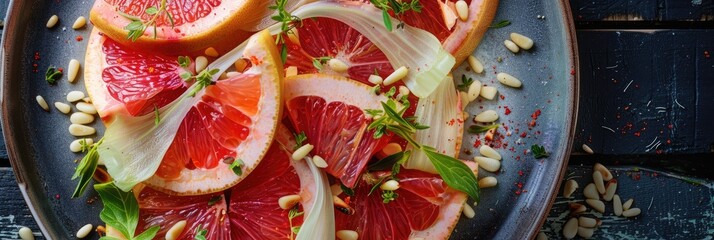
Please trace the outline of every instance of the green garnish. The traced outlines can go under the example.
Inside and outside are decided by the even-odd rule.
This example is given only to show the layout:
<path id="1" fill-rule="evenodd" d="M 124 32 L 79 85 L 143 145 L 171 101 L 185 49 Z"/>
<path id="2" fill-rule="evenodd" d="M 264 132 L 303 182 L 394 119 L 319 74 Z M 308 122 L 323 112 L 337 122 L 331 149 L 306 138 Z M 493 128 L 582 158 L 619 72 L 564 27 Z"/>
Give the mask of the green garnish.
<path id="1" fill-rule="evenodd" d="M 383 203 L 385 203 L 385 204 L 395 200 L 398 196 L 399 195 L 395 192 L 390 190 L 384 190 L 381 195 L 381 196 L 383 199 Z"/>
<path id="2" fill-rule="evenodd" d="M 196 82 L 188 96 L 193 97 L 199 92 L 203 89 L 210 85 L 214 84 L 213 80 L 213 76 L 217 74 L 221 70 L 217 69 L 211 69 L 207 68 L 202 71 L 195 77 L 191 76 L 190 72 L 184 72 L 179 76 L 185 81 L 189 81 L 195 78 Z"/>
<path id="3" fill-rule="evenodd" d="M 490 28 L 502 28 L 507 26 L 511 24 L 512 23 L 508 20 L 502 20 L 498 22 L 493 25 L 490 26 Z"/>
<path id="4" fill-rule="evenodd" d="M 218 202 L 224 198 L 220 195 L 215 195 L 217 196 L 213 196 L 210 200 L 209 198 L 208 205 L 208 206 L 212 206 L 216 204 Z"/>
<path id="5" fill-rule="evenodd" d="M 177 61 L 180 67 L 185 68 L 187 68 L 191 63 L 191 58 L 187 56 L 179 56 Z"/>
<path id="6" fill-rule="evenodd" d="M 387 177 L 383 177 L 381 178 L 380 178 L 378 182 L 373 185 L 372 186 L 368 194 L 369 197 L 377 188 L 379 188 L 382 183 L 386 178 Z"/>
<path id="7" fill-rule="evenodd" d="M 323 65 L 327 63 L 326 62 L 333 58 L 329 57 L 319 57 L 317 58 L 313 58 L 312 61 L 313 66 L 319 71 L 322 71 Z"/>
<path id="8" fill-rule="evenodd" d="M 112 183 L 97 184 L 93 188 L 98 192 L 104 206 L 100 214 L 101 220 L 119 231 L 126 239 L 133 240 L 149 240 L 153 239 L 160 228 L 159 226 L 153 226 L 136 236 L 134 236 L 139 219 L 139 206 L 132 192 L 123 192 Z M 115 238 L 104 236 L 101 240 L 114 240 Z"/>
<path id="9" fill-rule="evenodd" d="M 154 106 L 154 114 L 155 120 L 154 118 L 155 125 L 158 125 L 160 122 L 161 121 L 159 109 L 157 105 L 155 103 Z"/>
<path id="10" fill-rule="evenodd" d="M 392 86 L 385 94 L 385 96 L 389 98 L 393 97 L 396 93 L 397 90 L 395 86 Z"/>
<path id="11" fill-rule="evenodd" d="M 485 126 L 479 125 L 473 125 L 469 127 L 467 131 L 470 133 L 475 134 L 483 133 L 488 131 L 492 129 L 496 129 L 501 125 L 499 124 L 494 124 Z"/>
<path id="12" fill-rule="evenodd" d="M 293 219 L 300 216 L 304 215 L 304 212 L 300 212 L 298 206 L 296 205 L 295 207 L 289 210 L 288 215 L 289 223 L 291 231 L 291 234 L 290 239 L 294 239 L 296 234 L 300 231 L 300 226 L 293 226 Z"/>
<path id="13" fill-rule="evenodd" d="M 411 10 L 420 14 L 423 7 L 418 0 L 413 0 L 409 2 L 404 1 L 392 0 L 369 0 L 378 9 L 382 10 L 382 15 L 385 27 L 388 31 L 392 31 L 393 29 L 390 13 L 391 10 L 394 13 L 395 17 L 401 21 L 397 26 L 397 28 L 403 28 L 405 24 L 401 20 L 401 16 L 406 12 Z"/>
<path id="14" fill-rule="evenodd" d="M 148 21 L 144 22 L 140 17 L 131 15 L 120 11 L 118 11 L 118 14 L 132 21 L 123 28 L 128 31 L 127 38 L 135 41 L 144 34 L 149 27 L 153 27 L 153 37 L 156 38 L 157 36 L 157 29 L 156 22 L 161 15 L 166 15 L 167 19 L 168 18 L 172 28 L 174 27 L 174 21 L 173 17 L 169 11 L 167 11 L 167 0 L 162 0 L 159 6 L 153 6 L 146 9 L 145 13 L 151 17 Z"/>
<path id="15" fill-rule="evenodd" d="M 281 59 L 284 64 L 287 60 L 287 46 L 285 43 L 285 34 L 290 34 L 295 27 L 301 25 L 302 20 L 298 17 L 290 14 L 285 8 L 288 0 L 275 0 L 275 5 L 270 6 L 269 9 L 276 10 L 277 14 L 270 18 L 280 23 L 281 23 L 281 32 L 276 35 L 276 46 L 277 44 L 281 45 Z"/>
<path id="16" fill-rule="evenodd" d="M 457 85 L 457 89 L 462 91 L 467 93 L 470 86 L 474 81 L 472 78 L 467 78 L 466 75 L 462 75 L 462 84 Z"/>
<path id="17" fill-rule="evenodd" d="M 72 198 L 77 198 L 84 192 L 96 169 L 99 161 L 98 146 L 103 142 L 103 138 L 96 143 L 91 146 L 87 146 L 86 141 L 83 145 L 82 149 L 89 151 L 82 159 L 77 167 L 76 166 L 75 172 L 71 179 L 73 180 L 79 178 L 79 181 L 72 195 Z"/>
<path id="18" fill-rule="evenodd" d="M 531 146 L 531 151 L 536 159 L 538 159 L 545 158 L 549 156 L 549 154 L 545 149 L 544 147 L 536 144 L 535 144 Z"/>
<path id="19" fill-rule="evenodd" d="M 340 185 L 342 192 L 349 196 L 353 196 L 355 195 L 354 190 L 348 187 L 341 183 L 340 184 Z"/>
<path id="20" fill-rule="evenodd" d="M 52 66 L 48 68 L 45 75 L 45 80 L 50 84 L 55 84 L 58 80 L 62 78 L 63 74 L 60 70 L 59 72 L 56 67 Z"/>
<path id="21" fill-rule="evenodd" d="M 235 159 L 229 166 L 229 167 L 237 176 L 241 176 L 242 174 L 242 167 L 244 164 L 244 162 L 240 159 Z"/>
<path id="22" fill-rule="evenodd" d="M 302 147 L 307 139 L 307 138 L 304 132 L 301 132 L 298 134 L 293 133 L 295 139 L 296 145 L 293 149 L 293 150 L 297 150 L 298 148 Z"/>
<path id="23" fill-rule="evenodd" d="M 207 229 L 203 228 L 202 225 L 200 225 L 196 228 L 195 233 L 194 240 L 206 240 L 207 234 Z"/>

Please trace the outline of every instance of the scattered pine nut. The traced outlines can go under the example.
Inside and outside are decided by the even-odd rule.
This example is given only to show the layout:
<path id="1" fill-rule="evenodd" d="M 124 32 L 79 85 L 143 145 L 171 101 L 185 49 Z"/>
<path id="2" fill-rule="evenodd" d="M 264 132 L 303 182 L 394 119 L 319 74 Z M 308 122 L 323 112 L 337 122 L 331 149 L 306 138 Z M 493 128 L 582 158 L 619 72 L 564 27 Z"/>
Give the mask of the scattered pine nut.
<path id="1" fill-rule="evenodd" d="M 603 196 L 603 200 L 607 201 L 611 201 L 613 198 L 617 189 L 617 186 L 618 184 L 616 179 L 612 179 L 607 183 L 606 187 L 606 191 L 604 195 Z"/>
<path id="2" fill-rule="evenodd" d="M 583 151 L 589 154 L 594 154 L 593 150 L 588 146 L 589 145 L 584 144 L 582 146 Z"/>
<path id="3" fill-rule="evenodd" d="M 212 47 L 207 47 L 209 48 L 205 49 L 204 53 L 206 56 L 213 57 L 218 57 L 219 55 L 219 54 L 216 49 Z"/>
<path id="4" fill-rule="evenodd" d="M 397 153 L 402 151 L 402 146 L 397 143 L 390 143 L 384 146 L 381 151 L 385 156 L 389 156 Z"/>
<path id="5" fill-rule="evenodd" d="M 475 57 L 471 55 L 470 55 L 467 60 L 469 65 L 474 72 L 479 74 L 483 72 L 484 68 L 482 63 Z"/>
<path id="6" fill-rule="evenodd" d="M 404 96 L 408 96 L 410 93 L 410 91 L 408 87 L 404 86 L 400 86 L 398 91 L 399 93 L 399 95 Z M 397 97 L 397 99 L 400 99 L 400 97 Z"/>
<path id="7" fill-rule="evenodd" d="M 628 199 L 624 204 L 623 202 L 623 211 L 625 211 L 629 210 L 632 205 L 634 200 L 631 198 L 632 199 Z"/>
<path id="8" fill-rule="evenodd" d="M 476 80 L 474 81 L 473 81 L 469 87 L 468 92 L 467 91 L 469 100 L 471 102 L 477 99 L 481 92 L 482 84 L 480 81 Z"/>
<path id="9" fill-rule="evenodd" d="M 532 48 L 534 43 L 532 39 L 518 33 L 513 32 L 510 35 L 511 40 L 519 47 L 525 50 L 528 50 Z"/>
<path id="10" fill-rule="evenodd" d="M 477 156 L 473 159 L 478 163 L 479 167 L 480 167 L 487 171 L 491 172 L 495 172 L 499 171 L 501 165 L 500 161 L 490 158 Z"/>
<path id="11" fill-rule="evenodd" d="M 70 105 L 60 102 L 55 102 L 54 105 L 59 111 L 65 114 L 68 114 L 71 110 L 71 109 Z"/>
<path id="12" fill-rule="evenodd" d="M 597 211 L 601 213 L 604 213 L 605 209 L 605 206 L 603 202 L 599 200 L 595 199 L 586 199 L 586 203 L 590 206 Z"/>
<path id="13" fill-rule="evenodd" d="M 613 211 L 616 216 L 621 216 L 623 211 L 623 206 L 620 198 L 619 195 L 615 194 L 613 197 Z"/>
<path id="14" fill-rule="evenodd" d="M 68 129 L 71 135 L 79 137 L 82 136 L 86 136 L 91 135 L 96 133 L 96 129 L 93 128 L 88 126 L 76 124 L 71 124 Z"/>
<path id="15" fill-rule="evenodd" d="M 326 168 L 328 165 L 325 160 L 321 157 L 317 155 L 315 155 L 312 159 L 313 163 L 319 168 Z"/>
<path id="16" fill-rule="evenodd" d="M 587 217 L 580 216 L 578 219 L 579 226 L 583 227 L 592 228 L 596 227 L 597 223 L 596 219 L 591 218 Z"/>
<path id="17" fill-rule="evenodd" d="M 596 171 L 600 172 L 604 181 L 608 181 L 612 179 L 613 177 L 612 173 L 603 165 L 599 163 L 595 163 L 593 169 L 594 167 L 594 171 Z"/>
<path id="18" fill-rule="evenodd" d="M 23 240 L 33 240 L 35 239 L 31 229 L 27 227 L 21 227 L 18 232 L 19 237 Z"/>
<path id="19" fill-rule="evenodd" d="M 515 88 L 520 88 L 522 85 L 521 81 L 514 77 L 506 73 L 498 73 L 497 76 L 497 80 L 501 83 L 507 86 Z"/>
<path id="20" fill-rule="evenodd" d="M 487 157 L 498 160 L 502 160 L 502 158 L 500 154 L 494 149 L 487 145 L 482 145 L 479 149 L 480 154 L 486 157 Z"/>
<path id="21" fill-rule="evenodd" d="M 399 189 L 400 185 L 398 181 L 392 179 L 385 182 L 380 185 L 380 189 L 382 190 L 389 191 L 394 191 Z"/>
<path id="22" fill-rule="evenodd" d="M 408 75 L 409 71 L 405 66 L 403 66 L 397 69 L 386 78 L 384 80 L 382 85 L 387 86 L 391 85 L 404 78 Z"/>
<path id="23" fill-rule="evenodd" d="M 54 15 L 50 17 L 46 24 L 46 27 L 49 29 L 53 28 L 58 23 L 59 19 L 57 15 Z"/>
<path id="24" fill-rule="evenodd" d="M 278 202 L 281 209 L 287 210 L 291 209 L 297 204 L 301 201 L 301 196 L 296 194 L 292 194 L 294 195 L 290 195 L 284 196 L 279 198 Z"/>
<path id="25" fill-rule="evenodd" d="M 77 30 L 83 28 L 86 24 L 86 18 L 83 16 L 79 16 L 75 21 L 72 26 L 73 29 Z"/>
<path id="26" fill-rule="evenodd" d="M 374 75 L 374 74 L 369 76 L 368 81 L 373 84 L 378 85 L 382 83 L 383 81 L 382 77 L 378 75 Z"/>
<path id="27" fill-rule="evenodd" d="M 174 240 L 178 239 L 181 234 L 184 230 L 187 224 L 187 220 L 182 220 L 180 221 L 175 223 L 167 232 L 165 238 L 167 240 Z"/>
<path id="28" fill-rule="evenodd" d="M 484 123 L 488 123 L 497 121 L 499 117 L 498 113 L 494 110 L 487 110 L 475 116 L 474 121 Z"/>
<path id="29" fill-rule="evenodd" d="M 493 100 L 495 97 L 498 91 L 497 88 L 490 86 L 485 86 L 481 88 L 480 96 L 488 100 Z"/>
<path id="30" fill-rule="evenodd" d="M 473 208 L 467 203 L 464 203 L 463 206 L 463 210 L 462 212 L 466 218 L 471 219 L 473 219 L 475 216 L 475 212 Z"/>
<path id="31" fill-rule="evenodd" d="M 46 111 L 49 111 L 49 107 L 47 103 L 44 98 L 40 95 L 37 95 L 36 98 L 36 100 L 39 106 Z"/>
<path id="32" fill-rule="evenodd" d="M 230 71 L 225 73 L 223 74 L 225 74 L 227 78 L 232 78 L 237 76 L 241 74 L 241 73 L 234 71 Z"/>
<path id="33" fill-rule="evenodd" d="M 505 40 L 504 43 L 507 49 L 514 53 L 518 53 L 520 49 L 515 43 L 510 40 Z"/>
<path id="34" fill-rule="evenodd" d="M 341 240 L 356 240 L 359 238 L 359 234 L 355 231 L 351 230 L 340 230 L 336 232 L 336 237 Z"/>
<path id="35" fill-rule="evenodd" d="M 578 219 L 576 218 L 570 218 L 565 224 L 562 231 L 563 235 L 566 239 L 570 239 L 574 238 L 577 233 L 578 229 Z"/>
<path id="36" fill-rule="evenodd" d="M 285 73 L 286 71 L 286 77 L 289 77 L 298 75 L 298 71 L 297 67 L 293 66 L 289 66 L 291 67 L 286 68 Z"/>
<path id="37" fill-rule="evenodd" d="M 82 99 L 83 101 L 87 103 L 91 103 L 92 102 L 90 97 L 86 97 Z"/>
<path id="38" fill-rule="evenodd" d="M 578 226 L 577 235 L 583 238 L 587 239 L 592 237 L 594 233 L 594 228 L 592 228 L 579 227 Z"/>
<path id="39" fill-rule="evenodd" d="M 299 148 L 292 154 L 292 158 L 294 161 L 298 161 L 306 157 L 309 153 L 309 152 L 313 150 L 314 146 L 310 144 L 305 144 Z"/>
<path id="40" fill-rule="evenodd" d="M 234 64 L 235 70 L 239 72 L 244 72 L 248 66 L 249 64 L 248 60 L 241 58 L 242 59 L 238 59 Z"/>
<path id="41" fill-rule="evenodd" d="M 577 182 L 576 181 L 571 179 L 571 180 L 566 181 L 563 191 L 563 196 L 567 198 L 570 198 L 572 195 L 577 189 L 579 187 Z"/>
<path id="42" fill-rule="evenodd" d="M 537 236 L 536 240 L 548 240 L 548 239 L 547 235 L 543 232 L 539 232 L 539 234 Z"/>
<path id="43" fill-rule="evenodd" d="M 75 59 L 71 59 L 69 63 L 67 74 L 68 74 L 68 80 L 70 83 L 74 83 L 76 80 L 79 72 L 80 66 L 80 65 L 79 61 Z"/>
<path id="44" fill-rule="evenodd" d="M 489 176 L 490 177 L 485 177 L 479 180 L 478 183 L 479 188 L 488 188 L 493 187 L 497 185 L 497 180 L 495 177 Z"/>
<path id="45" fill-rule="evenodd" d="M 468 5 L 465 1 L 461 0 L 460 0 L 455 3 L 455 8 L 458 16 L 460 20 L 465 21 L 468 19 L 469 14 L 469 10 Z"/>
<path id="46" fill-rule="evenodd" d="M 642 211 L 638 208 L 632 208 L 625 211 L 623 211 L 622 216 L 625 217 L 633 217 L 638 216 L 641 212 Z"/>
<path id="47" fill-rule="evenodd" d="M 92 104 L 84 102 L 79 102 L 74 106 L 80 111 L 88 114 L 92 114 L 92 115 L 97 113 L 97 111 L 95 107 Z"/>
<path id="48" fill-rule="evenodd" d="M 200 72 L 204 70 L 208 65 L 208 61 L 206 57 L 204 56 L 200 56 L 195 59 L 195 72 L 199 73 Z"/>
<path id="49" fill-rule="evenodd" d="M 570 202 L 569 207 L 571 214 L 576 214 L 587 211 L 587 209 L 585 206 L 585 205 L 578 203 L 571 203 Z"/>
<path id="50" fill-rule="evenodd" d="M 338 73 L 346 73 L 349 68 L 349 66 L 347 64 L 340 60 L 335 58 L 330 58 L 332 59 L 328 60 L 327 65 L 334 71 Z"/>
<path id="51" fill-rule="evenodd" d="M 77 231 L 76 236 L 76 237 L 81 239 L 87 237 L 92 230 L 93 229 L 93 225 L 91 224 L 86 224 Z"/>
<path id="52" fill-rule="evenodd" d="M 601 173 L 597 171 L 594 171 L 592 175 L 593 181 L 599 194 L 605 194 L 606 189 L 605 188 L 603 177 Z"/>
<path id="53" fill-rule="evenodd" d="M 67 101 L 71 103 L 79 101 L 85 98 L 85 94 L 83 92 L 79 91 L 72 91 L 68 93 L 66 97 Z"/>
<path id="54" fill-rule="evenodd" d="M 70 149 L 71 151 L 76 153 L 81 151 L 82 149 L 82 142 L 83 140 L 86 145 L 91 145 L 94 143 L 92 138 L 85 138 L 81 139 L 77 139 L 71 142 L 70 145 Z"/>
<path id="55" fill-rule="evenodd" d="M 94 116 L 83 112 L 74 112 L 70 117 L 70 122 L 74 124 L 88 124 L 94 121 Z"/>

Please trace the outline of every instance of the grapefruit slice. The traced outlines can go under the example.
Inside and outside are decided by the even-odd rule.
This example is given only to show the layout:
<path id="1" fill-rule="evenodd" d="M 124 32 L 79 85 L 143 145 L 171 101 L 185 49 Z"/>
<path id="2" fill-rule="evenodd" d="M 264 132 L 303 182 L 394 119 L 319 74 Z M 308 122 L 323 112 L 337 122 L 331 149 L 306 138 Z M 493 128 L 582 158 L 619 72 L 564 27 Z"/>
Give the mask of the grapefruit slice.
<path id="1" fill-rule="evenodd" d="M 335 212 L 336 230 L 352 230 L 358 232 L 360 239 L 391 239 L 395 240 L 408 239 L 448 239 L 460 216 L 463 205 L 467 198 L 466 194 L 448 187 L 444 181 L 437 175 L 415 170 L 403 169 L 396 176 L 399 180 L 399 189 L 395 190 L 397 197 L 392 201 L 384 203 L 381 196 L 382 192 L 378 187 L 370 194 L 373 184 L 379 184 L 378 179 L 388 177 L 392 173 L 384 171 L 367 173 L 354 191 L 354 196 L 349 196 L 344 193 L 337 195 L 342 199 L 349 199 L 350 205 L 353 209 L 353 214 L 349 215 L 339 211 Z M 469 167 L 476 169 L 474 165 L 469 163 Z"/>
<path id="2" fill-rule="evenodd" d="M 96 0 L 90 12 L 90 19 L 92 23 L 111 38 L 124 44 L 131 43 L 133 47 L 154 51 L 171 52 L 179 51 L 185 53 L 204 49 L 214 45 L 222 39 L 232 39 L 235 43 L 239 43 L 248 38 L 252 33 L 240 29 L 246 24 L 254 24 L 257 18 L 262 18 L 266 10 L 262 0 L 244 0 L 238 1 L 216 0 L 173 1 L 167 1 L 166 8 L 173 18 L 173 25 L 165 13 L 159 13 L 156 22 L 156 33 L 152 25 L 147 28 L 142 36 L 137 39 L 134 44 L 128 37 L 128 31 L 124 28 L 133 21 L 121 14 L 126 14 L 140 18 L 143 22 L 147 22 L 154 17 L 146 13 L 147 9 L 154 7 L 158 9 L 163 0 Z"/>
<path id="3" fill-rule="evenodd" d="M 154 176 L 144 183 L 159 190 L 178 195 L 197 195 L 225 190 L 239 182 L 255 168 L 265 154 L 271 142 L 280 117 L 282 102 L 280 97 L 283 68 L 272 38 L 267 32 L 261 32 L 251 39 L 244 54 L 246 59 L 252 59 L 251 67 L 242 74 L 219 82 L 206 88 L 204 94 L 195 96 L 200 99 L 186 115 Z M 107 125 L 111 125 L 115 116 L 128 113 L 132 115 L 153 114 L 154 108 L 160 108 L 173 101 L 188 88 L 179 77 L 177 57 L 154 55 L 131 50 L 95 32 L 90 39 L 86 59 L 85 81 L 89 95 Z M 243 173 L 238 177 L 223 160 L 240 159 L 244 162 Z"/>
<path id="4" fill-rule="evenodd" d="M 374 131 L 366 129 L 370 122 L 363 110 L 368 109 L 381 109 L 381 102 L 388 100 L 382 95 L 378 96 L 374 94 L 369 86 L 356 81 L 334 75 L 318 74 L 306 74 L 286 78 L 284 98 L 286 102 L 286 109 L 291 122 L 296 132 L 304 132 L 307 137 L 307 142 L 315 146 L 312 154 L 321 156 L 327 163 L 326 172 L 340 179 L 344 185 L 351 187 L 355 185 L 370 158 L 388 142 L 390 137 L 386 136 L 379 139 L 373 138 Z"/>
<path id="5" fill-rule="evenodd" d="M 280 197 L 296 194 L 301 196 L 300 205 L 310 208 L 313 200 L 314 184 L 310 170 L 304 161 L 291 161 L 290 154 L 283 146 L 294 145 L 286 127 L 280 127 L 276 136 L 276 143 L 272 145 L 262 163 L 243 181 L 238 185 L 224 192 L 195 196 L 173 196 L 148 187 L 138 190 L 137 198 L 140 208 L 140 221 L 137 232 L 141 232 L 153 225 L 162 226 L 155 239 L 163 239 L 167 230 L 176 223 L 183 220 L 187 222 L 183 232 L 178 239 L 194 239 L 196 229 L 200 227 L 207 230 L 206 239 L 288 239 L 291 235 L 291 224 L 288 217 L 289 211 L 281 209 L 277 201 Z M 303 220 L 302 216 L 292 219 L 292 226 L 300 226 Z"/>

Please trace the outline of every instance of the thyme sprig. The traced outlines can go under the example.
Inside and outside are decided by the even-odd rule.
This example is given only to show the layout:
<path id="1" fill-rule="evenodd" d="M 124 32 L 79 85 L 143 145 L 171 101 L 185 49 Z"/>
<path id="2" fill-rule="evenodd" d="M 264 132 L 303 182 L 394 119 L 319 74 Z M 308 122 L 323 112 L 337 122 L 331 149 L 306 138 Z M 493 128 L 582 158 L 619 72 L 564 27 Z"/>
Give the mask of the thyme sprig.
<path id="1" fill-rule="evenodd" d="M 401 16 L 408 11 L 412 11 L 420 13 L 423 7 L 418 0 L 413 0 L 409 2 L 405 1 L 391 0 L 369 0 L 374 6 L 382 11 L 382 15 L 385 26 L 387 30 L 392 31 L 393 27 L 390 14 L 390 11 L 394 13 L 395 17 L 401 21 L 397 26 L 398 29 L 404 27 L 405 23 L 401 20 Z"/>
<path id="2" fill-rule="evenodd" d="M 269 9 L 276 10 L 276 14 L 270 18 L 280 23 L 281 23 L 281 33 L 277 34 L 276 41 L 276 45 L 281 45 L 281 59 L 284 64 L 287 60 L 287 45 L 285 45 L 285 36 L 288 34 L 294 34 L 294 28 L 298 27 L 302 24 L 302 20 L 298 17 L 293 15 L 286 10 L 285 7 L 287 3 L 287 0 L 275 0 L 275 5 L 269 6 Z"/>
<path id="3" fill-rule="evenodd" d="M 160 16 L 164 15 L 168 18 L 172 28 L 174 27 L 174 21 L 173 17 L 169 11 L 167 11 L 167 0 L 162 0 L 159 6 L 153 6 L 146 9 L 145 13 L 152 17 L 147 21 L 143 21 L 140 17 L 128 14 L 118 10 L 118 14 L 132 21 L 123 28 L 128 31 L 127 38 L 133 41 L 135 41 L 144 34 L 149 27 L 153 27 L 153 37 L 156 38 L 157 36 L 157 21 Z"/>

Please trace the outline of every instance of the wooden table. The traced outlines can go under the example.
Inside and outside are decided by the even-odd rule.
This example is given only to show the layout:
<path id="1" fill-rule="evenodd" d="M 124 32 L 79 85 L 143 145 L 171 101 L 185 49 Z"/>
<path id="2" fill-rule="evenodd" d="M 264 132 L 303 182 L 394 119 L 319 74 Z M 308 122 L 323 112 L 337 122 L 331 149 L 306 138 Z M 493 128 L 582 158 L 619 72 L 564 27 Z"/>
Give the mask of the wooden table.
<path id="1" fill-rule="evenodd" d="M 603 223 L 595 232 L 594 239 L 621 239 L 626 238 L 647 239 L 712 239 L 714 231 L 714 175 L 711 171 L 714 165 L 714 56 L 714 0 L 599 0 L 571 0 L 571 6 L 576 21 L 580 57 L 581 93 L 578 129 L 566 179 L 575 179 L 581 186 L 571 200 L 559 196 L 542 231 L 552 239 L 561 238 L 562 225 L 569 217 L 568 202 L 583 202 L 582 188 L 591 181 L 593 163 L 600 162 L 609 167 L 618 180 L 618 194 L 625 200 L 634 198 L 634 206 L 643 210 L 640 216 L 630 219 L 613 216 L 611 203 L 606 203 L 606 212 L 602 214 L 589 210 L 586 215 L 601 219 Z M 21 225 L 31 227 L 40 240 L 40 233 L 17 188 L 4 145 L 0 140 L 0 203 L 0 240 L 17 238 L 17 231 Z M 586 155 L 581 149 L 581 144 L 587 144 L 595 151 L 596 155 Z M 7 1 L 0 0 L 0 17 L 4 17 Z"/>

